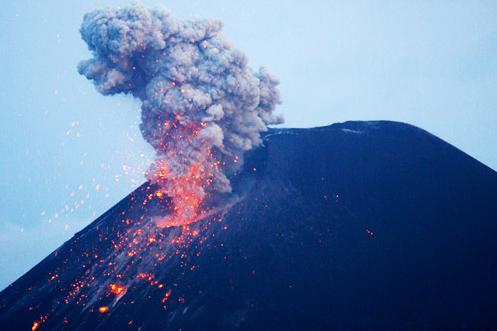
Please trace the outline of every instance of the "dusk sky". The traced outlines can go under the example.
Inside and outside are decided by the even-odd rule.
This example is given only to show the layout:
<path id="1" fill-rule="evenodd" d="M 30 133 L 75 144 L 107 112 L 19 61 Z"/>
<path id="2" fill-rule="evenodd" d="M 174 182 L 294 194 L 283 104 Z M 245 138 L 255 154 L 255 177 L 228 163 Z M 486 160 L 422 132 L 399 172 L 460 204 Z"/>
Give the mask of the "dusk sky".
<path id="1" fill-rule="evenodd" d="M 286 118 L 285 127 L 313 127 L 351 120 L 395 120 L 419 126 L 455 146 L 493 169 L 497 168 L 497 2 L 489 1 L 340 1 L 142 1 L 147 6 L 163 5 L 170 8 L 177 18 L 200 16 L 220 18 L 225 22 L 223 34 L 248 55 L 250 67 L 266 66 L 282 80 L 279 88 L 283 102 L 276 110 Z M 140 102 L 129 96 L 104 97 L 95 90 L 91 82 L 77 72 L 77 63 L 92 56 L 78 33 L 84 14 L 100 7 L 127 5 L 124 1 L 55 1 L 20 1 L 3 4 L 0 14 L 0 85 L 2 177 L 0 181 L 0 290 L 5 287 L 145 181 L 143 174 L 153 158 L 152 149 L 142 138 L 140 131 Z"/>

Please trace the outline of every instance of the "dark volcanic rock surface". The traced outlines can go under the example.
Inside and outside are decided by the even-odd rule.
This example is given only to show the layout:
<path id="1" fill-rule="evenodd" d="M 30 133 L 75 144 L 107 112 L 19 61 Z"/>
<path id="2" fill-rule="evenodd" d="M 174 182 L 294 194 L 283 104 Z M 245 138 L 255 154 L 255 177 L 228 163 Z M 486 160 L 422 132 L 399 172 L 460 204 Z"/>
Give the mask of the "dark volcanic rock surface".
<path id="1" fill-rule="evenodd" d="M 392 122 L 348 122 L 321 128 L 271 130 L 264 141 L 264 146 L 247 154 L 244 169 L 232 178 L 234 194 L 202 220 L 187 227 L 158 229 L 150 218 L 168 212 L 169 200 L 155 194 L 157 188 L 146 183 L 80 232 L 0 294 L 0 330 L 213 330 L 412 330 L 497 329 L 497 173 L 431 134 L 409 125 Z"/>

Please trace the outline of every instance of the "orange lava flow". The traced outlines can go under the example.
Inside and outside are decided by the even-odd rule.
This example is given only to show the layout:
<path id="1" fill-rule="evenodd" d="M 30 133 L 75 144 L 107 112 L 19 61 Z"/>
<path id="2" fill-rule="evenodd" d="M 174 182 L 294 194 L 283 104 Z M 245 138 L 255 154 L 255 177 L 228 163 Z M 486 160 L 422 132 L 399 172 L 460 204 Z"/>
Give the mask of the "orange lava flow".
<path id="1" fill-rule="evenodd" d="M 111 292 L 116 295 L 120 295 L 125 289 L 124 287 L 119 286 L 115 284 L 110 284 Z"/>
<path id="2" fill-rule="evenodd" d="M 200 213 L 201 204 L 208 192 L 214 189 L 225 192 L 224 186 L 229 186 L 229 182 L 220 169 L 221 162 L 217 161 L 208 143 L 199 135 L 200 129 L 196 124 L 182 125 L 174 120 L 173 125 L 175 129 L 170 134 L 168 142 L 162 142 L 158 159 L 154 163 L 151 173 L 146 174 L 152 177 L 152 181 L 160 185 L 161 189 L 154 194 L 160 198 L 164 195 L 171 196 L 174 206 L 172 215 L 165 217 L 163 222 L 158 223 L 162 227 L 167 227 L 187 224 L 197 220 Z"/>

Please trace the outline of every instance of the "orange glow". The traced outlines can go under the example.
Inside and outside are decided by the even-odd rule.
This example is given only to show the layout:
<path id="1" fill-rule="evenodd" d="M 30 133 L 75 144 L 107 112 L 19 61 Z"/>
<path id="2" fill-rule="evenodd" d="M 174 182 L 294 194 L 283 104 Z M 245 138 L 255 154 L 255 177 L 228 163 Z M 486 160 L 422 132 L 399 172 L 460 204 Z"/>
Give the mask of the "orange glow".
<path id="1" fill-rule="evenodd" d="M 99 312 L 102 313 L 104 313 L 108 311 L 108 307 L 104 306 L 103 306 L 99 308 Z"/>
<path id="2" fill-rule="evenodd" d="M 119 286 L 115 284 L 110 284 L 111 292 L 117 295 L 121 294 L 125 289 L 124 287 Z"/>
<path id="3" fill-rule="evenodd" d="M 38 322 L 34 322 L 33 326 L 32 327 L 32 331 L 36 330 L 38 328 L 39 324 Z"/>

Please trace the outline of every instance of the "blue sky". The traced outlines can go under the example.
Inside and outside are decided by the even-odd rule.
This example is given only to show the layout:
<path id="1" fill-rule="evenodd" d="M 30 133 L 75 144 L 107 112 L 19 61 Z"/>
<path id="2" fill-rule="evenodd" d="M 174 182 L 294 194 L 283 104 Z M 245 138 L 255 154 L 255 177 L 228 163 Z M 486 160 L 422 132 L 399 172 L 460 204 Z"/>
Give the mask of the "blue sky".
<path id="1" fill-rule="evenodd" d="M 283 102 L 277 109 L 286 117 L 286 127 L 312 127 L 350 120 L 395 120 L 413 124 L 429 131 L 496 170 L 497 168 L 497 3 L 490 1 L 223 1 L 182 1 L 141 1 L 147 6 L 166 5 L 179 18 L 202 16 L 221 18 L 225 23 L 224 33 L 236 47 L 245 51 L 252 67 L 266 66 L 281 79 L 280 89 Z M 77 73 L 76 63 L 91 56 L 78 32 L 84 13 L 100 7 L 126 5 L 124 1 L 21 1 L 4 3 L 0 15 L 0 151 L 2 156 L 0 187 L 0 288 L 4 287 L 24 273 L 75 233 L 117 202 L 144 181 L 143 172 L 153 157 L 151 149 L 143 140 L 139 131 L 140 102 L 124 96 L 104 97 L 96 92 L 91 83 Z"/>

